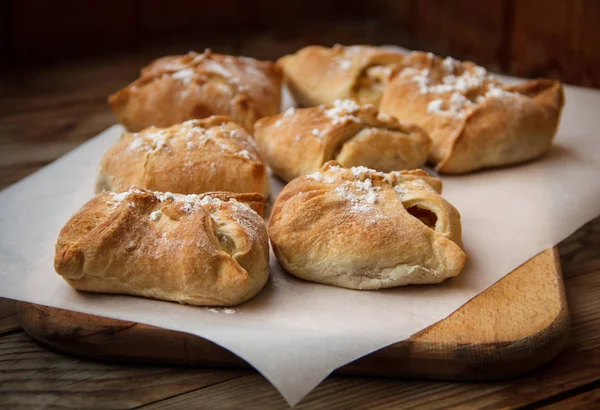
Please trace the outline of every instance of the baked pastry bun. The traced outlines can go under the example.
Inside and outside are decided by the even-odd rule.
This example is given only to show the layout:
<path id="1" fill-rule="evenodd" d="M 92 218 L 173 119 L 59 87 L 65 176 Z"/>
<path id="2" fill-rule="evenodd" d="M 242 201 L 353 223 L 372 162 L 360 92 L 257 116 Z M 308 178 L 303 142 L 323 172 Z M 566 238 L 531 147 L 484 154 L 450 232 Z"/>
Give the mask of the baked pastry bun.
<path id="1" fill-rule="evenodd" d="M 263 118 L 256 123 L 254 135 L 263 156 L 276 175 L 288 181 L 302 175 L 318 171 L 326 161 L 335 160 L 345 167 L 357 166 L 361 165 L 387 172 L 394 170 L 418 168 L 425 163 L 430 149 L 430 138 L 419 126 L 402 124 L 390 116 L 378 113 L 377 109 L 371 105 L 358 106 L 353 100 L 336 100 L 332 105 L 298 109 L 289 109 L 284 113 L 275 116 Z"/>
<path id="2" fill-rule="evenodd" d="M 143 130 L 138 133 L 124 133 L 119 141 L 105 152 L 99 167 L 96 185 L 96 192 L 109 191 L 121 192 L 126 190 L 132 185 L 137 185 L 150 190 L 186 194 L 196 194 L 212 191 L 225 191 L 241 193 L 254 192 L 269 196 L 269 183 L 267 167 L 262 161 L 256 144 L 252 137 L 240 126 L 227 117 L 214 116 L 201 120 L 192 120 L 164 129 L 152 127 Z"/>
<path id="3" fill-rule="evenodd" d="M 265 199 L 259 194 L 208 193 L 201 195 L 180 195 L 147 191 L 135 187 L 123 193 L 104 193 L 92 199 L 69 220 L 60 232 L 56 245 L 55 270 L 74 288 L 84 291 L 133 295 L 203 306 L 233 306 L 250 299 L 262 289 L 268 277 L 269 251 L 266 227 L 262 217 L 250 207 L 261 211 Z"/>
<path id="4" fill-rule="evenodd" d="M 292 180 L 283 190 L 275 202 L 269 224 L 269 233 L 273 250 L 283 268 L 294 276 L 307 280 L 347 288 L 364 290 L 386 288 L 410 284 L 433 284 L 458 275 L 466 261 L 466 256 L 461 247 L 461 226 L 459 212 L 440 195 L 441 182 L 421 170 L 394 172 L 386 174 L 360 167 L 345 169 L 330 161 L 318 172 Z"/>
<path id="5" fill-rule="evenodd" d="M 280 110 L 282 77 L 280 70 L 274 63 L 259 61 L 251 58 L 222 55 L 213 53 L 207 50 L 202 54 L 191 52 L 185 55 L 160 58 L 141 70 L 141 77 L 126 87 L 112 95 L 108 99 L 109 104 L 121 123 L 130 131 L 138 131 L 150 126 L 167 127 L 191 119 L 199 119 L 215 115 L 228 115 L 250 132 L 256 120 L 264 116 L 276 114 Z"/>
<path id="6" fill-rule="evenodd" d="M 360 104 L 373 104 L 377 106 L 391 72 L 391 65 L 401 62 L 404 54 L 371 46 L 345 46 L 337 45 L 332 48 L 328 48 L 320 46 L 308 46 L 291 55 L 287 55 L 278 60 L 278 64 L 283 68 L 286 84 L 299 106 L 310 106 L 322 104 L 332 104 L 335 100 L 350 98 L 355 100 Z"/>
<path id="7" fill-rule="evenodd" d="M 564 101 L 563 87 L 560 82 L 549 80 L 535 80 L 516 85 L 505 85 L 488 74 L 485 69 L 470 62 L 459 62 L 449 57 L 444 59 L 425 53 L 416 52 L 407 55 L 403 62 L 397 66 L 382 98 L 380 110 L 397 118 L 401 121 L 410 121 L 423 127 L 432 138 L 433 144 L 429 159 L 440 173 L 463 173 L 485 168 L 515 164 L 541 156 L 549 149 L 557 129 Z"/>

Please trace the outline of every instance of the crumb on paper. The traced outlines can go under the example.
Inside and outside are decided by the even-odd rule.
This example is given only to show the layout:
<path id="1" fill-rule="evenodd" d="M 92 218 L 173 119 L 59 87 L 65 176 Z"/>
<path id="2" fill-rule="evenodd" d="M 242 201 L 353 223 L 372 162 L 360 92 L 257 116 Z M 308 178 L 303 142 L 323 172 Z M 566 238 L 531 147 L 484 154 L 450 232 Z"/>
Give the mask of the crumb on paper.
<path id="1" fill-rule="evenodd" d="M 212 313 L 223 313 L 227 315 L 231 315 L 232 314 L 237 313 L 237 310 L 229 308 L 206 308 L 206 310 Z"/>

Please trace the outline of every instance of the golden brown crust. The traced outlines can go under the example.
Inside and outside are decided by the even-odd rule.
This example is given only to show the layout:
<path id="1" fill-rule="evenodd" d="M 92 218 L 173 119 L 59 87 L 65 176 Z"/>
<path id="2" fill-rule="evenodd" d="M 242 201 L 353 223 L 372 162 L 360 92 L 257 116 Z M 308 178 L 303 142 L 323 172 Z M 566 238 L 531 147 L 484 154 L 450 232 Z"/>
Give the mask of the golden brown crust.
<path id="1" fill-rule="evenodd" d="M 261 217 L 242 201 L 248 201 L 260 210 L 265 198 L 255 194 L 212 193 L 186 196 L 151 192 L 141 189 L 133 188 L 124 194 L 104 193 L 92 199 L 77 212 L 62 229 L 57 240 L 55 258 L 55 269 L 72 287 L 84 291 L 136 295 L 188 304 L 214 306 L 232 306 L 248 300 L 260 291 L 268 278 L 268 263 L 269 251 L 266 227 Z"/>
<path id="2" fill-rule="evenodd" d="M 301 106 L 312 106 L 322 104 L 331 104 L 334 100 L 350 98 L 361 104 L 371 103 L 377 106 L 390 72 L 390 66 L 403 60 L 403 54 L 371 46 L 345 46 L 337 45 L 332 48 L 317 46 L 305 47 L 294 54 L 285 56 L 277 61 L 283 69 L 287 86 L 297 102 Z"/>
<path id="3" fill-rule="evenodd" d="M 259 120 L 255 125 L 255 138 L 265 159 L 276 175 L 288 181 L 300 176 L 318 171 L 326 161 L 335 160 L 345 167 L 362 165 L 386 172 L 394 170 L 411 169 L 422 166 L 426 161 L 430 146 L 430 140 L 426 133 L 418 126 L 402 124 L 390 116 L 378 114 L 377 109 L 371 105 L 358 106 L 355 102 L 348 100 L 336 100 L 333 105 L 299 109 L 290 109 L 284 113 Z"/>
<path id="4" fill-rule="evenodd" d="M 289 273 L 307 280 L 355 289 L 377 289 L 412 284 L 437 283 L 459 274 L 467 257 L 461 248 L 460 213 L 428 183 L 437 180 L 434 184 L 441 188 L 439 180 L 426 176 L 425 171 L 380 173 L 361 167 L 342 169 L 334 162 L 329 162 L 316 174 L 300 177 L 287 184 L 274 205 L 269 224 L 269 234 L 274 251 L 280 263 Z"/>
<path id="5" fill-rule="evenodd" d="M 459 62 L 450 58 L 444 59 L 425 53 L 411 53 L 395 69 L 382 99 L 380 110 L 403 121 L 410 121 L 423 127 L 429 134 L 433 142 L 429 160 L 435 164 L 438 171 L 445 173 L 463 173 L 483 168 L 515 164 L 541 156 L 549 149 L 556 131 L 564 102 L 563 87 L 559 82 L 548 80 L 534 80 L 515 86 L 507 86 L 487 74 L 484 69 L 470 62 Z"/>
<path id="6" fill-rule="evenodd" d="M 227 56 L 206 51 L 202 54 L 192 52 L 181 56 L 169 56 L 157 60 L 141 70 L 141 77 L 128 86 L 112 95 L 108 99 L 109 104 L 121 123 L 130 131 L 138 131 L 150 126 L 166 127 L 192 119 L 199 119 L 214 115 L 225 115 L 231 117 L 250 132 L 255 121 L 264 116 L 276 114 L 280 110 L 282 75 L 280 70 L 274 63 L 255 60 L 250 58 Z"/>
<path id="7" fill-rule="evenodd" d="M 164 129 L 150 127 L 138 133 L 124 133 L 120 140 L 104 154 L 99 167 L 96 192 L 109 191 L 123 192 L 134 184 L 150 190 L 185 194 L 200 193 L 212 191 L 247 192 L 256 192 L 268 196 L 270 190 L 267 168 L 260 158 L 258 148 L 252 137 L 240 126 L 227 117 L 214 116 L 201 120 L 192 120 Z"/>

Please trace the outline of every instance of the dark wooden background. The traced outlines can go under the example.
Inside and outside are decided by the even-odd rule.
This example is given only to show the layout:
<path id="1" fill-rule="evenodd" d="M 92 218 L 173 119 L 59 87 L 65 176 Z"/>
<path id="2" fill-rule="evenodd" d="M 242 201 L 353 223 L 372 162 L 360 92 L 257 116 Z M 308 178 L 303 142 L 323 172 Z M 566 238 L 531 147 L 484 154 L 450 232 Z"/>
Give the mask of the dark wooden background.
<path id="1" fill-rule="evenodd" d="M 162 50 L 168 44 L 179 44 L 181 52 L 211 46 L 215 51 L 238 52 L 261 58 L 275 58 L 305 45 L 345 43 L 397 44 L 473 60 L 493 70 L 528 77 L 544 76 L 560 79 L 568 83 L 600 87 L 600 0 L 382 0 L 325 0 L 313 1 L 291 0 L 228 0 L 206 1 L 158 0 L 51 1 L 29 0 L 0 0 L 0 59 L 4 68 L 39 64 L 52 60 L 97 56 L 102 54 L 136 52 L 143 49 Z"/>

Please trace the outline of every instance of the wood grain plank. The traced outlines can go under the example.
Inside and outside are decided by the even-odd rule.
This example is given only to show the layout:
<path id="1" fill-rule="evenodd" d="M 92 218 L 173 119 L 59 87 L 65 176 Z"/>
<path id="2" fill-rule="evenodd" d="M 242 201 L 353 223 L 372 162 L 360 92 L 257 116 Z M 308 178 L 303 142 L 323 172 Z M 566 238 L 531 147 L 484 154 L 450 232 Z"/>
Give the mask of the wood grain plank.
<path id="1" fill-rule="evenodd" d="M 563 400 L 539 407 L 539 409 L 551 410 L 569 410 L 592 409 L 596 409 L 600 408 L 600 388 L 597 388 L 590 391 L 585 392 Z"/>
<path id="2" fill-rule="evenodd" d="M 218 39 L 235 33 L 235 38 L 230 35 L 229 43 L 240 44 L 257 35 L 263 35 L 268 31 L 287 32 L 286 37 L 306 38 L 313 43 L 319 43 L 313 39 L 338 30 L 337 26 L 357 22 L 365 26 L 366 30 L 346 32 L 346 36 L 336 35 L 335 41 L 347 41 L 351 38 L 356 38 L 355 42 L 366 43 L 371 42 L 374 32 L 388 31 L 396 34 L 389 39 L 396 38 L 405 30 L 404 24 L 397 24 L 405 20 L 405 10 L 412 0 L 375 0 L 370 2 L 354 1 L 327 1 L 305 7 L 306 2 L 295 0 L 283 2 L 275 0 L 258 0 L 250 2 L 235 0 L 228 0 L 217 2 L 193 2 L 182 0 L 120 1 L 110 0 L 88 7 L 79 2 L 60 0 L 49 3 L 38 0 L 13 1 L 16 5 L 11 17 L 15 24 L 11 31 L 11 57 L 25 60 L 91 54 L 116 49 L 132 51 L 145 44 L 155 45 L 166 42 L 189 41 L 201 42 L 207 39 Z M 306 30 L 306 21 L 310 22 L 311 30 Z"/>
<path id="3" fill-rule="evenodd" d="M 186 369 L 162 366 L 117 365 L 78 359 L 64 356 L 45 349 L 21 332 L 0 338 L 0 407 L 12 408 L 17 406 L 83 409 L 115 409 L 130 408 L 239 377 L 245 373 L 239 371 L 200 369 Z"/>
<path id="4" fill-rule="evenodd" d="M 108 50 L 135 46 L 142 38 L 138 37 L 137 25 L 138 13 L 136 9 L 138 5 L 135 1 L 106 0 L 92 3 L 60 0 L 49 2 L 37 0 L 12 1 L 10 43 L 13 58 L 26 59 L 31 55 L 49 58 L 59 55 L 75 55 L 89 53 L 89 50 Z"/>
<path id="5" fill-rule="evenodd" d="M 463 344 L 476 343 L 496 343 L 501 344 L 516 340 L 520 340 L 539 333 L 549 328 L 562 314 L 566 316 L 566 303 L 562 289 L 560 266 L 557 255 L 550 249 L 529 260 L 453 313 L 446 319 L 418 333 L 415 340 L 431 342 L 443 342 Z M 521 359 L 520 367 L 525 364 Z"/>
<path id="6" fill-rule="evenodd" d="M 15 315 L 5 317 L 0 320 L 0 337 L 22 330 L 21 326 L 18 319 L 18 317 L 15 313 Z"/>
<path id="7" fill-rule="evenodd" d="M 11 333 L 20 329 L 21 327 L 18 321 L 16 307 L 16 301 L 10 299 L 0 298 L 0 337 L 6 334 Z"/>
<path id="8" fill-rule="evenodd" d="M 489 1 L 469 0 L 454 1 L 450 2 L 442 0 L 425 0 L 416 2 L 417 8 L 415 26 L 416 30 L 415 34 L 420 48 L 435 52 L 443 55 L 451 55 L 463 59 L 471 59 L 494 70 L 499 69 L 504 36 L 506 4 L 508 0 L 493 0 Z"/>
<path id="9" fill-rule="evenodd" d="M 155 56 L 151 53 L 139 55 L 125 56 L 117 55 L 107 58 L 93 57 L 71 60 L 55 63 L 49 63 L 9 70 L 0 77 L 0 118 L 18 112 L 39 110 L 45 108 L 54 108 L 65 105 L 92 101 L 105 104 L 107 96 L 126 85 L 137 77 L 139 69 Z"/>
<path id="10" fill-rule="evenodd" d="M 9 32 L 10 16 L 10 6 L 11 6 L 9 1 L 0 2 L 0 53 L 4 56 L 8 55 Z M 0 65 L 0 69 L 2 68 Z"/>
<path id="11" fill-rule="evenodd" d="M 222 0 L 218 2 L 205 2 L 201 5 L 197 2 L 165 0 L 150 0 L 144 2 L 144 6 L 140 11 L 140 29 L 144 34 L 146 39 L 162 40 L 166 38 L 177 39 L 183 36 L 199 38 L 217 30 L 221 32 L 248 30 L 256 27 L 260 24 L 261 12 L 261 2 L 257 1 L 252 2 L 251 7 L 247 7 L 245 3 L 235 0 Z M 293 1 L 288 10 L 292 10 L 294 5 Z M 197 23 L 202 20 L 202 24 Z"/>
<path id="12" fill-rule="evenodd" d="M 515 4 L 513 40 L 511 46 L 512 63 L 509 68 L 512 74 L 529 77 L 548 77 L 557 78 L 569 83 L 600 87 L 600 31 L 597 24 L 600 19 L 600 2 L 593 0 L 554 0 L 550 7 L 546 0 L 517 0 Z"/>
<path id="13" fill-rule="evenodd" d="M 5 188 L 15 183 L 31 174 L 41 168 L 45 163 L 43 164 L 34 164 L 17 166 L 5 167 L 0 167 L 0 190 Z"/>
<path id="14" fill-rule="evenodd" d="M 415 408 L 468 409 L 476 405 L 479 408 L 515 408 L 539 400 L 554 392 L 567 390 L 575 385 L 582 385 L 598 376 L 598 366 L 592 371 L 585 369 L 585 374 L 573 378 L 573 368 L 564 369 L 560 364 L 553 364 L 554 373 L 568 371 L 568 383 L 563 386 L 564 378 L 542 379 L 543 375 L 525 378 L 515 382 L 467 383 L 436 381 L 415 381 L 369 378 L 330 377 L 313 391 L 297 408 L 302 409 L 336 409 L 359 408 L 379 409 L 400 408 L 406 409 Z M 247 408 L 287 408 L 286 404 L 276 391 L 268 382 L 258 375 L 252 375 L 163 401 L 144 408 L 159 409 L 165 408 L 176 409 L 197 408 L 201 404 L 212 409 Z M 247 397 L 252 397 L 252 402 L 247 401 Z"/>
<path id="15" fill-rule="evenodd" d="M 586 224 L 560 243 L 559 247 L 559 251 L 561 262 L 563 269 L 563 277 L 567 279 L 592 272 L 600 272 L 600 256 L 598 250 L 600 247 L 600 218 L 596 218 Z"/>
<path id="16" fill-rule="evenodd" d="M 23 177 L 29 174 L 75 148 L 83 142 L 103 131 L 115 122 L 113 115 L 103 102 L 97 103 L 93 102 L 88 104 L 81 103 L 74 106 L 61 106 L 28 113 L 19 113 L 6 116 L 0 120 L 0 131 L 2 147 L 0 151 L 0 187 L 5 187 Z M 32 126 L 32 124 L 43 124 L 43 126 Z"/>
<path id="17" fill-rule="evenodd" d="M 30 113 L 18 113 L 4 116 L 0 121 L 0 135 L 2 135 L 2 150 L 0 154 L 0 166 L 7 166 L 16 165 L 23 162 L 21 158 L 52 160 L 63 154 L 66 147 L 61 147 L 63 143 L 79 144 L 104 130 L 109 126 L 115 123 L 115 119 L 104 101 L 93 101 L 88 103 L 79 102 L 77 105 L 61 106 L 40 110 Z M 43 154 L 42 151 L 51 149 L 53 145 L 59 146 L 57 150 L 52 150 L 47 154 Z M 18 160 L 11 159 L 18 154 Z M 18 153 L 24 150 L 33 152 Z M 40 149 L 40 145 L 44 145 L 44 149 Z"/>
<path id="18" fill-rule="evenodd" d="M 16 314 L 16 301 L 11 299 L 4 298 L 0 298 L 0 319 L 3 319 L 7 317 L 12 316 Z"/>
<path id="19" fill-rule="evenodd" d="M 442 382 L 415 382 L 387 379 L 334 377 L 328 379 L 316 388 L 296 409 L 339 409 L 358 408 L 380 409 L 401 408 L 405 409 L 422 407 L 430 401 L 440 400 L 442 394 L 451 389 L 452 383 Z M 283 399 L 271 385 L 259 375 L 249 375 L 238 379 L 226 382 L 219 386 L 208 387 L 199 391 L 169 399 L 147 406 L 140 407 L 149 410 L 198 408 L 202 406 L 215 410 L 236 408 L 255 409 L 285 409 L 289 408 Z M 475 393 L 472 386 L 462 384 L 459 392 L 453 392 L 476 398 L 481 393 Z M 247 400 L 251 391 L 252 401 Z"/>

